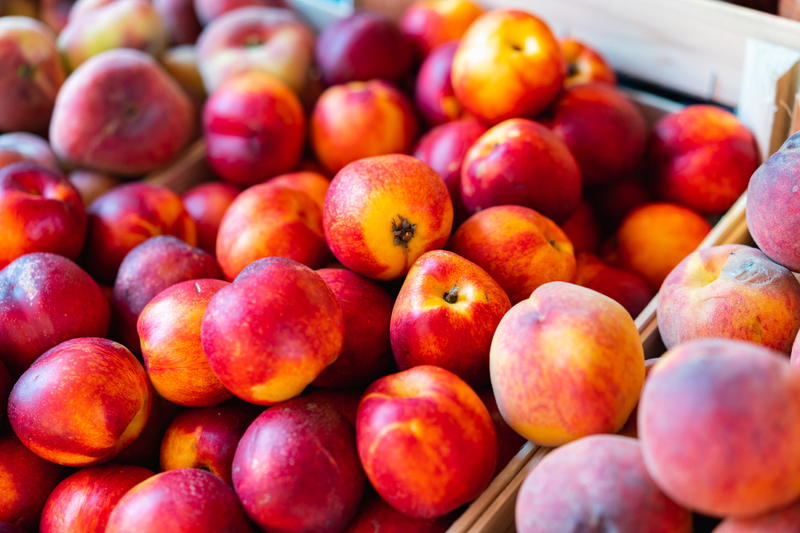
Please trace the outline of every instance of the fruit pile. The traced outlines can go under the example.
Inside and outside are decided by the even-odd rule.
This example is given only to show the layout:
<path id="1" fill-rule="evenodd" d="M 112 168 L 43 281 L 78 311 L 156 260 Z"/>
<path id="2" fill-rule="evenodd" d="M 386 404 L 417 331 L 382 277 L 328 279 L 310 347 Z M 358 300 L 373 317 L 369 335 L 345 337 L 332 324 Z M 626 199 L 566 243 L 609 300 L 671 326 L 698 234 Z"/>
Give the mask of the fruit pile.
<path id="1" fill-rule="evenodd" d="M 709 219 L 725 211 L 744 191 L 759 159 L 753 135 L 729 112 L 712 106 L 690 106 L 649 126 L 599 53 L 572 39 L 559 41 L 537 16 L 517 10 L 484 11 L 470 0 L 422 0 L 411 5 L 398 23 L 364 11 L 315 32 L 280 0 L 43 0 L 34 15 L 0 17 L 0 155 L 0 531 L 93 532 L 395 531 L 443 531 L 528 439 L 549 447 L 588 437 L 549 456 L 533 473 L 520 498 L 519 527 L 531 531 L 570 531 L 559 497 L 588 505 L 572 507 L 576 523 L 642 519 L 688 528 L 689 512 L 672 501 L 707 513 L 758 512 L 798 496 L 796 476 L 780 484 L 795 433 L 788 365 L 750 344 L 677 344 L 704 336 L 744 339 L 787 352 L 800 324 L 800 288 L 790 273 L 753 248 L 713 249 L 689 255 L 710 231 Z M 640 409 L 644 464 L 636 442 L 593 434 L 635 431 L 630 422 L 646 376 L 642 346 L 633 320 L 660 287 L 663 340 L 691 361 L 696 352 L 752 356 L 740 385 L 725 374 L 669 383 L 669 364 L 652 372 Z M 199 138 L 216 179 L 177 193 L 147 177 L 169 167 Z M 685 470 L 706 474 L 733 461 L 747 471 L 744 504 L 726 493 L 679 495 L 673 485 L 710 493 L 714 490 L 680 475 Z M 674 449 L 684 438 L 704 454 L 730 440 L 735 452 L 697 466 Z M 771 394 L 740 419 L 725 401 L 743 400 L 757 387 Z M 790 219 L 774 245 L 795 251 Z M 587 478 L 556 460 L 576 452 Z M 654 513 L 619 517 L 614 506 L 640 506 Z M 726 490 L 736 481 L 729 472 L 705 480 Z M 764 210 L 783 201 L 765 185 Z M 732 421 L 718 433 L 706 431 L 718 416 Z M 565 482 L 582 483 L 572 492 L 547 488 Z M 707 507 L 700 496 L 737 503 Z M 662 374 L 668 385 L 649 392 Z M 693 411 L 707 404 L 701 424 Z M 543 521 L 554 512 L 558 526 Z"/>

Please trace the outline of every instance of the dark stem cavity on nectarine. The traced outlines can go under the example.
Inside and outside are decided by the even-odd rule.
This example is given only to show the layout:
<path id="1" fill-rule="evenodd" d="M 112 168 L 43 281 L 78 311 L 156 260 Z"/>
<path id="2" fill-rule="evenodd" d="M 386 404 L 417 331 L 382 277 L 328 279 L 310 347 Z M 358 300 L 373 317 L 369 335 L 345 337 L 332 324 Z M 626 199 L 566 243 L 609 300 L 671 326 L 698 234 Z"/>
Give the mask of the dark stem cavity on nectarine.
<path id="1" fill-rule="evenodd" d="M 444 293 L 443 298 L 447 303 L 453 304 L 457 302 L 458 300 L 459 287 L 454 284 L 452 288 L 448 291 Z"/>
<path id="2" fill-rule="evenodd" d="M 394 244 L 399 245 L 405 248 L 408 248 L 408 243 L 414 236 L 416 228 L 416 224 L 412 224 L 408 219 L 400 215 L 397 215 L 397 222 L 392 218 L 392 233 L 394 237 Z"/>

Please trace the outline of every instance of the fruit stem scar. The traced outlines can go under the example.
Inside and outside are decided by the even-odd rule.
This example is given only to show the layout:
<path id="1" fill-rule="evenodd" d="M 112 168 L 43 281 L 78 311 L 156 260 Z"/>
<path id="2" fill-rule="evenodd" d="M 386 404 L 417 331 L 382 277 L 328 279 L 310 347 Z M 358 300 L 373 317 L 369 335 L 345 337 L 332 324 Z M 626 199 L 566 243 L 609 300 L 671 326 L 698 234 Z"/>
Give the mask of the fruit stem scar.
<path id="1" fill-rule="evenodd" d="M 575 62 L 568 62 L 567 67 L 567 77 L 570 78 L 576 76 L 578 73 L 578 68 Z"/>
<path id="2" fill-rule="evenodd" d="M 556 241 L 551 239 L 552 240 L 548 240 L 548 243 L 555 249 L 559 251 L 560 251 L 560 249 Z"/>
<path id="3" fill-rule="evenodd" d="M 443 295 L 443 299 L 448 303 L 453 304 L 457 302 L 458 298 L 459 287 L 454 284 L 452 288 Z"/>
<path id="4" fill-rule="evenodd" d="M 22 63 L 17 69 L 17 75 L 22 78 L 29 79 L 31 78 L 35 68 L 31 65 L 26 63 Z"/>
<path id="5" fill-rule="evenodd" d="M 394 237 L 394 244 L 408 248 L 408 243 L 414 236 L 416 228 L 416 224 L 411 224 L 408 219 L 398 215 L 396 221 L 392 218 L 392 233 Z"/>

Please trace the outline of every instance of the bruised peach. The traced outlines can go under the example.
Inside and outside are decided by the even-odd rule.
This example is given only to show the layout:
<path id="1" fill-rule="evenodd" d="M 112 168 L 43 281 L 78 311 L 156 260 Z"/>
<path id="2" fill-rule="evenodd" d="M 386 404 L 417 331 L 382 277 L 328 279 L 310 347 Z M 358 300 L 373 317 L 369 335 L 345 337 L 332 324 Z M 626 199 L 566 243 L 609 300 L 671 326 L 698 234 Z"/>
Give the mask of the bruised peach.
<path id="1" fill-rule="evenodd" d="M 520 206 L 509 205 L 494 207 L 480 211 L 465 221 L 453 235 L 449 247 L 457 254 L 480 266 L 502 287 L 513 303 L 526 299 L 534 289 L 547 282 L 554 281 L 570 281 L 575 273 L 575 259 L 571 243 L 555 223 L 533 210 Z"/>
<path id="2" fill-rule="evenodd" d="M 598 221 L 591 206 L 586 201 L 582 201 L 570 217 L 563 222 L 560 226 L 562 230 L 572 244 L 575 253 L 588 252 L 593 252 L 599 247 L 600 239 L 600 229 Z"/>
<path id="3" fill-rule="evenodd" d="M 198 185 L 183 194 L 181 198 L 186 211 L 195 222 L 197 230 L 197 239 L 198 247 L 213 255 L 216 255 L 216 243 L 219 226 L 225 213 L 240 191 L 232 185 L 220 182 L 212 182 Z"/>
<path id="4" fill-rule="evenodd" d="M 399 23 L 401 31 L 414 42 L 419 53 L 424 57 L 437 47 L 446 43 L 460 39 L 474 21 L 483 13 L 483 9 L 476 3 L 471 0 L 417 0 L 408 7 L 403 14 Z"/>
<path id="5" fill-rule="evenodd" d="M 568 87 L 589 82 L 602 82 L 616 85 L 616 77 L 613 70 L 607 62 L 596 50 L 581 42 L 571 38 L 560 39 L 560 47 L 567 65 L 567 73 L 564 86 Z"/>
<path id="6" fill-rule="evenodd" d="M 270 183 L 274 185 L 279 185 L 305 193 L 319 205 L 321 212 L 324 207 L 324 202 L 327 191 L 330 185 L 330 180 L 318 172 L 305 170 L 285 174 L 269 179 Z"/>
<path id="7" fill-rule="evenodd" d="M 463 108 L 455 96 L 451 81 L 451 73 L 452 61 L 458 46 L 458 42 L 449 42 L 435 48 L 425 60 L 420 68 L 415 87 L 415 104 L 427 122 L 433 125 L 441 124 L 461 118 L 464 114 Z"/>
<path id="8" fill-rule="evenodd" d="M 109 460 L 141 433 L 150 412 L 151 395 L 145 371 L 131 353 L 121 345 L 105 339 L 84 337 L 70 340 L 56 346 L 38 358 L 16 383 L 9 398 L 9 419 L 16 434 L 24 444 L 36 454 L 50 461 L 69 466 L 84 466 Z"/>
<path id="9" fill-rule="evenodd" d="M 427 251 L 444 247 L 452 228 L 453 210 L 447 189 L 441 178 L 426 164 L 412 157 L 398 154 L 363 159 L 350 164 L 337 174 L 331 184 L 326 197 L 323 221 L 325 235 L 332 252 L 343 265 L 358 273 L 375 279 L 390 280 L 404 275 L 418 257 Z"/>
<path id="10" fill-rule="evenodd" d="M 0 168 L 7 166 L 13 163 L 26 161 L 35 162 L 54 169 L 58 169 L 58 164 L 50 146 L 46 140 L 34 134 L 25 132 L 13 132 L 0 135 Z"/>
<path id="11" fill-rule="evenodd" d="M 530 298 L 515 305 L 502 319 L 495 333 L 491 348 L 490 365 L 492 384 L 500 411 L 509 425 L 526 438 L 540 445 L 555 446 L 592 434 L 616 432 L 623 426 L 637 402 L 644 378 L 644 359 L 642 346 L 636 326 L 628 313 L 620 304 L 593 290 L 561 282 L 544 284 L 534 291 Z"/>
<path id="12" fill-rule="evenodd" d="M 592 254 L 584 252 L 577 255 L 576 260 L 576 273 L 573 282 L 578 285 L 591 289 L 607 296 L 621 304 L 635 319 L 655 295 L 646 282 L 632 273 L 608 265 Z"/>
<path id="13" fill-rule="evenodd" d="M 631 438 L 612 435 L 599 435 L 584 438 L 564 446 L 548 454 L 525 478 L 516 501 L 516 530 L 521 533 L 549 533 L 556 530 L 577 531 L 595 526 L 620 533 L 638 533 L 646 530 L 655 533 L 692 533 L 692 514 L 668 498 L 651 479 L 645 467 L 639 443 Z"/>
<path id="14" fill-rule="evenodd" d="M 751 517 L 739 518 L 734 517 L 726 519 L 718 526 L 714 529 L 712 533 L 791 533 L 800 530 L 800 503 L 796 502 L 792 504 L 777 510 Z"/>
<path id="15" fill-rule="evenodd" d="M 495 431 L 489 414 L 478 396 L 464 381 L 445 369 L 425 365 L 381 378 L 368 388 L 359 406 L 357 422 L 357 439 L 359 455 L 367 476 L 380 496 L 394 508 L 413 518 L 428 519 L 440 517 L 477 497 L 485 488 L 492 478 L 497 460 L 497 445 Z"/>
<path id="16" fill-rule="evenodd" d="M 779 353 L 751 343 L 722 339 L 698 339 L 678 345 L 663 356 L 646 381 L 639 406 L 638 427 L 645 463 L 652 478 L 666 494 L 677 502 L 699 512 L 717 516 L 751 516 L 787 505 L 800 496 L 800 457 L 796 452 L 800 443 L 800 375 Z"/>
<path id="17" fill-rule="evenodd" d="M 233 461 L 233 481 L 236 492 L 249 516 L 264 530 L 336 532 L 342 530 L 355 514 L 363 493 L 364 478 L 358 458 L 352 427 L 344 417 L 328 405 L 304 398 L 297 398 L 266 410 L 247 429 L 240 442 Z"/>
<path id="18" fill-rule="evenodd" d="M 266 257 L 286 257 L 314 268 L 322 266 L 330 255 L 325 241 L 320 207 L 310 196 L 295 189 L 268 182 L 251 187 L 239 194 L 229 207 L 219 226 L 216 248 L 216 257 L 227 279 L 232 280 L 249 264 L 258 259 Z"/>
<path id="19" fill-rule="evenodd" d="M 138 316 L 137 328 L 146 370 L 155 389 L 163 398 L 180 405 L 199 407 L 216 405 L 230 398 L 230 394 L 211 370 L 201 344 L 200 332 L 203 316 L 210 300 L 219 290 L 228 285 L 225 281 L 213 279 L 190 279 L 170 286 L 149 301 Z"/>
<path id="20" fill-rule="evenodd" d="M 237 396 L 251 403 L 262 404 L 276 403 L 297 396 L 328 366 L 336 360 L 343 346 L 344 330 L 343 313 L 334 295 L 320 276 L 305 266 L 286 258 L 271 257 L 258 260 L 244 269 L 230 285 L 223 288 L 211 299 L 204 315 L 201 330 L 202 345 L 212 369 L 226 387 Z"/>
<path id="21" fill-rule="evenodd" d="M 563 221 L 576 210 L 581 200 L 582 180 L 579 168 L 568 148 L 556 135 L 539 123 L 524 119 L 511 119 L 494 126 L 481 136 L 466 153 L 462 166 L 461 193 L 464 206 L 470 214 L 493 206 L 511 204 L 529 207 L 557 221 Z"/>
<path id="22" fill-rule="evenodd" d="M 428 520 L 412 518 L 391 507 L 378 496 L 368 496 L 362 505 L 356 517 L 343 532 L 348 533 L 374 533 L 378 531 L 382 533 L 444 533 L 447 529 L 447 519 Z"/>
<path id="23" fill-rule="evenodd" d="M 83 469 L 63 480 L 51 493 L 43 510 L 39 533 L 104 533 L 108 517 L 122 496 L 137 484 L 154 475 L 152 471 L 143 467 L 110 465 Z"/>

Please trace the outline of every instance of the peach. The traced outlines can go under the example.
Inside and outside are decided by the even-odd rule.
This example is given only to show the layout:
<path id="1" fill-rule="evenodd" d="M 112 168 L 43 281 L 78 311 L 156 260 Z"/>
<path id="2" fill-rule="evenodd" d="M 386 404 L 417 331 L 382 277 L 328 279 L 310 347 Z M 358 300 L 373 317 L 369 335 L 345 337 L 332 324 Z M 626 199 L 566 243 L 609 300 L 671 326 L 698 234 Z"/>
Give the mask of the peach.
<path id="1" fill-rule="evenodd" d="M 718 516 L 751 516 L 786 505 L 800 496 L 800 457 L 796 452 L 800 443 L 800 375 L 779 353 L 751 343 L 724 339 L 697 339 L 677 346 L 663 356 L 648 378 L 639 404 L 638 427 L 645 463 L 652 478 L 666 494 L 680 504 L 702 513 Z"/>
<path id="2" fill-rule="evenodd" d="M 108 330 L 110 314 L 109 304 L 97 283 L 85 272 L 73 262 L 61 256 L 47 253 L 26 254 L 0 270 L 0 359 L 14 375 L 21 373 L 40 355 L 57 344 L 76 337 L 93 336 L 105 336 Z"/>
<path id="3" fill-rule="evenodd" d="M 431 53 L 435 48 L 448 42 L 460 39 L 472 23 L 483 13 L 483 9 L 476 3 L 471 0 L 416 0 L 406 9 L 399 22 L 400 28 L 404 35 L 413 41 L 420 55 L 424 57 Z"/>
<path id="4" fill-rule="evenodd" d="M 566 87 L 593 82 L 600 82 L 612 84 L 616 84 L 616 77 L 614 71 L 602 55 L 592 48 L 584 43 L 571 38 L 562 38 L 560 42 L 560 47 L 567 65 L 567 74 L 564 82 Z"/>
<path id="5" fill-rule="evenodd" d="M 308 73 L 313 62 L 315 37 L 311 29 L 291 10 L 267 7 L 243 7 L 223 14 L 207 26 L 201 34 L 197 42 L 198 65 L 207 92 L 211 94 L 225 81 L 238 75 L 254 71 L 263 72 L 275 76 L 296 92 L 301 94 L 308 83 Z"/>
<path id="6" fill-rule="evenodd" d="M 42 508 L 52 490 L 64 476 L 65 469 L 43 459 L 29 451 L 14 435 L 0 437 L 0 521 L 14 524 L 30 530 L 37 526 Z"/>
<path id="7" fill-rule="evenodd" d="M 649 147 L 649 160 L 655 180 L 655 187 L 663 198 L 704 213 L 717 214 L 726 211 L 747 188 L 749 179 L 758 166 L 760 157 L 754 136 L 733 114 L 721 108 L 705 105 L 693 105 L 664 117 L 654 126 Z"/>
<path id="8" fill-rule="evenodd" d="M 554 133 L 562 139 L 577 162 L 585 184 L 591 186 L 609 183 L 631 173 L 638 167 L 645 151 L 648 132 L 644 118 L 634 103 L 620 90 L 608 83 L 591 83 L 567 88 L 553 106 L 552 115 L 548 122 Z"/>
<path id="9" fill-rule="evenodd" d="M 424 163 L 412 157 L 398 154 L 361 159 L 348 165 L 337 174 L 331 184 L 326 197 L 323 221 L 325 235 L 332 252 L 344 266 L 358 273 L 375 279 L 390 280 L 404 275 L 419 256 L 428 251 L 442 248 L 447 241 L 452 227 L 453 212 L 446 186 L 440 177 Z"/>
<path id="10" fill-rule="evenodd" d="M 159 15 L 165 26 L 167 35 L 170 43 L 176 45 L 193 44 L 197 39 L 202 29 L 196 13 L 193 0 L 152 0 L 153 7 Z"/>
<path id="11" fill-rule="evenodd" d="M 578 285 L 591 289 L 607 296 L 621 304 L 629 313 L 632 317 L 636 318 L 655 295 L 646 282 L 632 273 L 608 265 L 591 253 L 584 252 L 577 255 L 576 260 L 576 273 L 573 282 Z"/>
<path id="12" fill-rule="evenodd" d="M 434 49 L 427 57 L 420 68 L 415 85 L 415 104 L 427 122 L 433 125 L 441 124 L 459 119 L 465 114 L 463 108 L 455 96 L 451 81 L 451 73 L 452 61 L 458 46 L 458 41 L 443 44 Z"/>
<path id="13" fill-rule="evenodd" d="M 201 328 L 202 345 L 212 369 L 226 387 L 237 396 L 251 403 L 272 404 L 298 396 L 328 366 L 335 361 L 342 349 L 344 336 L 344 317 L 335 296 L 321 277 L 306 266 L 286 258 L 272 257 L 258 260 L 244 269 L 230 285 L 221 289 L 208 304 Z"/>
<path id="14" fill-rule="evenodd" d="M 495 473 L 502 471 L 523 446 L 526 440 L 509 426 L 503 418 L 499 410 L 494 393 L 490 386 L 479 392 L 479 396 L 489 412 L 495 431 L 497 437 L 498 453 L 498 459 Z"/>
<path id="15" fill-rule="evenodd" d="M 188 214 L 195 222 L 197 230 L 197 237 L 198 247 L 211 254 L 216 254 L 216 243 L 219 226 L 225 213 L 230 205 L 241 191 L 232 185 L 221 182 L 211 182 L 198 185 L 190 189 L 182 195 L 182 202 Z"/>
<path id="16" fill-rule="evenodd" d="M 381 79 L 392 82 L 400 81 L 412 68 L 414 60 L 414 51 L 412 42 L 402 33 L 395 23 L 381 14 L 362 10 L 326 26 L 321 33 L 316 46 L 316 59 L 324 82 L 328 85 L 336 85 L 356 81 L 366 81 L 374 79 Z"/>
<path id="17" fill-rule="evenodd" d="M 232 489 L 216 476 L 200 469 L 187 468 L 160 473 L 138 484 L 125 494 L 110 514 L 105 533 L 156 533 L 170 531 L 191 531 L 195 533 L 252 533 L 252 529 Z"/>
<path id="18" fill-rule="evenodd" d="M 321 533 L 341 531 L 355 514 L 363 493 L 364 479 L 357 453 L 353 429 L 346 419 L 329 405 L 304 398 L 298 398 L 266 410 L 251 424 L 242 437 L 233 460 L 233 481 L 236 492 L 249 516 L 265 531 L 316 531 Z"/>
<path id="19" fill-rule="evenodd" d="M 173 236 L 155 236 L 138 245 L 128 253 L 120 266 L 113 288 L 112 301 L 112 310 L 114 314 L 114 330 L 125 345 L 135 353 L 140 353 L 139 338 L 137 331 L 137 322 L 139 315 L 149 301 L 162 291 L 182 281 L 204 278 L 222 278 L 222 273 L 213 257 L 201 250 L 193 247 Z M 173 305 L 179 305 L 173 301 Z"/>
<path id="20" fill-rule="evenodd" d="M 193 7 L 203 25 L 209 24 L 215 19 L 228 12 L 245 7 L 255 6 L 276 7 L 286 7 L 284 0 L 193 0 Z"/>
<path id="21" fill-rule="evenodd" d="M 374 80 L 366 82 L 354 82 L 329 88 L 319 97 L 310 119 L 310 136 L 313 149 L 320 162 L 328 172 L 335 173 L 349 163 L 367 157 L 395 153 L 405 153 L 409 151 L 417 133 L 417 123 L 409 100 L 396 88 L 385 81 Z"/>
<path id="22" fill-rule="evenodd" d="M 381 378 L 368 388 L 359 406 L 357 422 L 357 439 L 359 455 L 367 476 L 380 496 L 394 508 L 413 518 L 426 519 L 441 517 L 478 496 L 491 481 L 497 460 L 497 442 L 493 424 L 486 408 L 475 392 L 459 377 L 443 368 L 425 365 Z"/>
<path id="23" fill-rule="evenodd" d="M 149 0 L 78 0 L 71 9 L 67 24 L 58 35 L 58 45 L 65 63 L 69 70 L 74 70 L 90 58 L 103 52 L 117 48 L 137 49 L 157 57 L 165 49 L 168 42 L 167 26 L 158 11 Z"/>
<path id="24" fill-rule="evenodd" d="M 434 520 L 429 520 L 412 518 L 396 510 L 390 506 L 379 497 L 375 496 L 368 496 L 362 505 L 356 517 L 343 532 L 348 533 L 406 533 L 410 532 L 419 533 L 444 533 L 447 529 L 447 520 L 440 519 Z"/>
<path id="25" fill-rule="evenodd" d="M 176 417 L 165 431 L 161 446 L 160 461 L 162 471 L 184 468 L 198 468 L 207 470 L 231 485 L 231 467 L 239 440 L 256 415 L 252 406 L 229 405 L 220 407 L 211 407 L 187 410 Z"/>
<path id="26" fill-rule="evenodd" d="M 165 187 L 143 183 L 129 183 L 114 188 L 96 199 L 88 209 L 89 219 L 89 226 L 86 243 L 83 254 L 87 268 L 99 280 L 107 282 L 113 281 L 124 258 L 133 248 L 150 238 L 159 235 L 174 235 L 193 247 L 197 241 L 197 232 L 194 222 L 189 216 L 178 196 Z"/>
<path id="27" fill-rule="evenodd" d="M 54 169 L 58 169 L 58 163 L 47 141 L 39 136 L 31 133 L 23 132 L 11 132 L 13 133 L 0 134 L 0 168 L 7 166 L 13 163 L 26 161 L 31 162 L 35 162 Z"/>
<path id="28" fill-rule="evenodd" d="M 137 326 L 145 367 L 153 387 L 165 399 L 183 406 L 200 407 L 218 405 L 232 396 L 211 370 L 201 344 L 200 331 L 203 316 L 212 297 L 229 283 L 214 279 L 192 279 L 172 285 L 160 292 L 146 304 L 139 315 Z M 170 267 L 174 266 L 165 261 Z"/>
<path id="29" fill-rule="evenodd" d="M 58 170 L 30 162 L 20 162 L 0 169 L 0 225 L 3 229 L 3 246 L 0 250 L 0 269 L 24 254 L 36 252 L 49 252 L 75 259 L 82 249 L 86 233 L 87 219 L 83 203 L 77 190 Z"/>
<path id="30" fill-rule="evenodd" d="M 51 493 L 43 510 L 39 533 L 104 533 L 109 516 L 121 497 L 137 484 L 154 475 L 152 471 L 143 467 L 110 465 L 83 469 L 63 480 Z"/>
<path id="31" fill-rule="evenodd" d="M 499 284 L 477 265 L 451 252 L 436 250 L 424 254 L 413 264 L 404 281 L 393 308 L 390 327 L 392 349 L 398 368 L 402 370 L 421 365 L 434 365 L 451 371 L 476 388 L 489 384 L 489 350 L 494 332 L 502 317 L 511 307 L 508 297 Z"/>
<path id="32" fill-rule="evenodd" d="M 668 498 L 650 478 L 646 469 L 639 443 L 635 439 L 611 435 L 598 435 L 584 438 L 564 446 L 548 454 L 525 478 L 516 501 L 516 528 L 519 533 L 547 533 L 558 530 L 573 531 L 594 527 L 620 533 L 638 533 L 645 531 L 656 533 L 692 533 L 692 514 Z"/>
<path id="33" fill-rule="evenodd" d="M 552 103 L 562 88 L 566 72 L 566 66 L 558 42 L 547 25 L 534 15 L 518 10 L 493 10 L 482 15 L 471 24 L 463 36 L 453 61 L 452 72 L 452 85 L 458 99 L 467 110 L 479 118 L 491 123 L 496 123 L 515 117 L 535 116 Z"/>
<path id="34" fill-rule="evenodd" d="M 139 175 L 162 167 L 173 159 L 188 141 L 193 129 L 193 114 L 191 102 L 175 81 L 146 53 L 129 49 L 114 49 L 93 57 L 72 74 L 57 96 L 50 129 L 50 138 L 54 151 L 60 159 L 73 165 L 121 175 Z"/>
<path id="35" fill-rule="evenodd" d="M 330 256 L 325 240 L 322 223 L 322 213 L 317 203 L 305 193 L 269 182 L 251 187 L 239 194 L 229 207 L 219 226 L 216 248 L 216 256 L 227 279 L 232 280 L 248 265 L 258 259 L 266 257 L 287 257 L 313 268 L 322 267 Z"/>
<path id="36" fill-rule="evenodd" d="M 272 178 L 268 181 L 274 185 L 279 185 L 305 193 L 317 203 L 321 210 L 324 209 L 324 202 L 327 191 L 330 185 L 330 180 L 318 171 L 304 170 L 285 174 Z"/>
<path id="37" fill-rule="evenodd" d="M 514 306 L 502 319 L 495 333 L 490 352 L 490 368 L 492 384 L 500 411 L 508 424 L 527 439 L 544 446 L 557 446 L 595 433 L 613 433 L 621 429 L 636 405 L 645 374 L 643 349 L 636 326 L 630 315 L 619 303 L 593 290 L 562 282 L 552 282 L 537 288 L 530 297 Z"/>
<path id="38" fill-rule="evenodd" d="M 43 23 L 27 17 L 1 17 L 0 22 L 0 92 L 0 132 L 21 130 L 37 132 L 46 132 L 57 94 L 64 80 L 65 75 L 57 49 L 53 32 Z"/>
<path id="39" fill-rule="evenodd" d="M 85 337 L 66 341 L 47 351 L 32 364 L 19 379 L 12 390 L 8 404 L 9 419 L 16 434 L 27 447 L 44 459 L 69 466 L 83 466 L 99 463 L 113 458 L 119 451 L 138 437 L 144 426 L 150 411 L 151 395 L 145 371 L 133 355 L 121 345 L 105 339 Z"/>
<path id="40" fill-rule="evenodd" d="M 787 139 L 780 149 L 759 167 L 752 176 L 747 191 L 746 215 L 748 228 L 753 239 L 760 249 L 774 261 L 794 271 L 800 271 L 800 244 L 794 236 L 794 229 L 800 220 L 800 199 L 796 197 L 795 191 L 800 190 L 800 179 L 795 174 L 794 170 L 800 163 L 800 134 L 796 133 Z"/>
<path id="41" fill-rule="evenodd" d="M 586 201 L 581 201 L 578 207 L 569 218 L 564 221 L 560 226 L 562 230 L 573 245 L 574 253 L 587 252 L 594 252 L 599 247 L 600 241 L 600 231 L 599 224 L 592 208 Z"/>
<path id="42" fill-rule="evenodd" d="M 772 261 L 758 249 L 742 245 L 722 245 L 696 251 L 681 261 L 666 278 L 659 293 L 658 316 L 659 331 L 666 347 L 671 348 L 690 339 L 713 337 L 750 341 L 789 354 L 800 326 L 800 284 L 790 271 Z"/>
<path id="43" fill-rule="evenodd" d="M 461 189 L 463 203 L 468 212 L 472 214 L 492 206 L 511 204 L 529 207 L 557 221 L 563 221 L 577 209 L 581 199 L 582 179 L 578 165 L 566 145 L 556 135 L 539 123 L 524 119 L 511 119 L 492 127 L 475 142 L 465 155 L 462 166 Z"/>
<path id="44" fill-rule="evenodd" d="M 461 179 L 462 163 L 467 152 L 472 145 L 488 128 L 474 118 L 464 118 L 435 127 L 426 133 L 419 141 L 414 150 L 413 155 L 427 164 L 441 176 L 447 186 L 453 204 L 455 220 L 459 223 L 465 219 L 467 215 L 461 197 Z"/>
<path id="45" fill-rule="evenodd" d="M 688 208 L 669 203 L 658 202 L 641 205 L 627 214 L 616 233 L 617 246 L 621 266 L 648 282 L 652 290 L 656 291 L 673 268 L 685 257 L 697 248 L 711 229 L 710 225 L 702 216 Z"/>
<path id="46" fill-rule="evenodd" d="M 494 207 L 478 212 L 463 223 L 454 234 L 449 245 L 450 250 L 481 267 L 503 288 L 513 304 L 529 297 L 532 291 L 543 284 L 552 281 L 571 281 L 575 273 L 575 259 L 572 245 L 562 230 L 551 220 L 526 207 L 509 205 Z"/>
<path id="47" fill-rule="evenodd" d="M 80 195 L 85 206 L 90 206 L 96 198 L 108 191 L 119 185 L 119 181 L 108 174 L 89 170 L 77 169 L 70 172 L 68 177 L 69 181 L 73 185 Z"/>
<path id="48" fill-rule="evenodd" d="M 305 117 L 300 101 L 290 89 L 278 79 L 261 72 L 253 72 L 232 78 L 223 84 L 214 92 L 206 103 L 203 112 L 204 137 L 206 141 L 208 161 L 216 173 L 225 180 L 240 186 L 252 185 L 290 170 L 298 164 L 305 141 Z"/>
<path id="49" fill-rule="evenodd" d="M 717 527 L 713 531 L 713 533 L 791 533 L 800 530 L 800 503 L 796 502 L 795 503 L 774 511 L 752 517 L 742 518 L 731 517 L 725 520 Z"/>
<path id="50" fill-rule="evenodd" d="M 344 314 L 344 342 L 342 350 L 336 361 L 324 370 L 314 382 L 315 386 L 344 388 L 348 387 L 365 386 L 388 372 L 392 365 L 389 329 L 394 299 L 384 288 L 346 269 L 326 268 L 316 271 L 334 294 Z"/>

